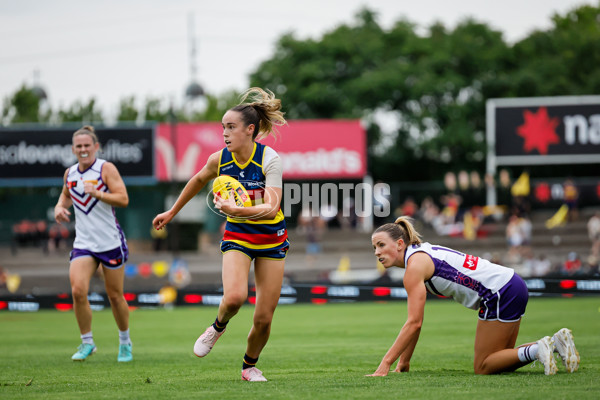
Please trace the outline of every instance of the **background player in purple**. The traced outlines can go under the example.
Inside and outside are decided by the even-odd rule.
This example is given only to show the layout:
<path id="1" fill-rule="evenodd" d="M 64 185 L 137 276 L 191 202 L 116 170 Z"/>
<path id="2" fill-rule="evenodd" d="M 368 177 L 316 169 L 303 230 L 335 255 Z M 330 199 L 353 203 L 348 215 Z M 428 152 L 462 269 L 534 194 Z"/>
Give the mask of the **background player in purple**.
<path id="1" fill-rule="evenodd" d="M 83 361 L 96 351 L 92 333 L 92 313 L 88 300 L 89 282 L 100 264 L 102 265 L 106 291 L 119 331 L 119 344 L 118 362 L 127 362 L 132 360 L 132 347 L 129 334 L 129 309 L 123 293 L 124 275 L 124 265 L 129 255 L 124 235 L 115 216 L 114 207 L 127 207 L 129 200 L 125 185 L 117 169 L 112 163 L 96 158 L 96 154 L 100 147 L 98 139 L 92 126 L 85 126 L 73 133 L 72 150 L 77 158 L 78 162 L 65 171 L 63 188 L 54 211 L 55 219 L 58 223 L 69 222 L 71 214 L 69 208 L 73 206 L 75 214 L 75 226 L 76 234 L 70 258 L 70 268 L 69 273 L 75 314 L 80 331 L 82 342 L 77 351 L 71 358 L 75 361 Z"/>
<path id="2" fill-rule="evenodd" d="M 479 309 L 479 319 L 475 336 L 474 369 L 475 374 L 492 374 L 515 370 L 537 359 L 544 365 L 546 376 L 557 373 L 554 352 L 558 352 L 568 373 L 576 371 L 579 365 L 579 358 L 570 329 L 562 328 L 551 337 L 547 336 L 534 343 L 529 343 L 515 348 L 521 319 L 528 301 L 528 292 L 525 283 L 513 270 L 452 249 L 421 242 L 420 235 L 414 228 L 409 217 L 400 217 L 395 222 L 382 225 L 371 235 L 376 258 L 387 268 L 394 266 L 405 268 L 403 283 L 408 295 L 407 305 L 408 317 L 397 338 L 385 355 L 376 371 L 368 376 L 386 376 L 394 362 L 399 359 L 395 372 L 409 372 L 411 358 L 419 337 L 423 320 L 427 291 L 453 299 L 471 309 Z"/>

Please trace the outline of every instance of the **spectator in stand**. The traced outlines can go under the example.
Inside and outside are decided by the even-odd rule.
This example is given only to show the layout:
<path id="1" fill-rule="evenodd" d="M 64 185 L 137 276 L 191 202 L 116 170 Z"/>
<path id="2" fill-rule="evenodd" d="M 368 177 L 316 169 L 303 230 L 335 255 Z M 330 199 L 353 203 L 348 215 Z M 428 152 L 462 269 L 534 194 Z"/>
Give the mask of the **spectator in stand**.
<path id="1" fill-rule="evenodd" d="M 591 248 L 591 253 L 594 257 L 599 258 L 600 256 L 600 211 L 596 211 L 594 215 L 589 219 L 587 225 L 588 235 L 591 242 L 592 243 Z"/>
<path id="2" fill-rule="evenodd" d="M 434 227 L 436 231 L 439 235 L 444 235 L 457 236 L 462 234 L 463 230 L 463 222 L 458 220 L 458 215 L 462 199 L 458 194 L 450 193 L 441 197 L 441 201 L 444 207 L 442 209 L 439 216 L 436 220 Z"/>
<path id="3" fill-rule="evenodd" d="M 392 203 L 391 196 L 389 192 L 389 186 L 381 181 L 376 181 L 373 190 L 373 204 L 374 210 L 377 209 L 382 211 L 380 212 L 375 212 L 373 218 L 373 224 L 378 225 L 385 223 L 390 217 L 392 210 L 389 208 Z"/>
<path id="4" fill-rule="evenodd" d="M 479 234 L 479 230 L 483 222 L 483 217 L 482 208 L 479 206 L 474 206 L 464 213 L 463 220 L 463 236 L 468 240 L 475 240 Z"/>
<path id="5" fill-rule="evenodd" d="M 526 216 L 524 215 L 519 218 L 519 224 L 521 228 L 521 230 L 523 234 L 523 245 L 527 247 L 531 246 L 533 228 L 531 220 Z"/>
<path id="6" fill-rule="evenodd" d="M 565 182 L 563 186 L 564 198 L 565 203 L 568 207 L 569 211 L 568 216 L 569 223 L 578 219 L 578 204 L 579 192 L 572 179 L 568 178 Z"/>
<path id="7" fill-rule="evenodd" d="M 529 215 L 531 209 L 530 200 L 530 196 L 531 190 L 529 173 L 525 170 L 514 183 L 511 187 L 512 202 L 512 206 L 513 212 L 517 213 L 521 216 L 525 215 Z"/>
<path id="8" fill-rule="evenodd" d="M 335 206 L 332 202 L 328 202 L 321 205 L 320 211 L 321 217 L 326 223 L 326 228 L 339 228 L 343 225 L 340 221 L 341 217 L 336 204 Z"/>
<path id="9" fill-rule="evenodd" d="M 564 263 L 560 272 L 564 275 L 572 276 L 580 273 L 582 265 L 582 263 L 577 253 L 575 252 L 569 252 L 567 259 Z"/>
<path id="10" fill-rule="evenodd" d="M 474 170 L 470 172 L 469 178 L 470 176 L 471 197 L 473 198 L 474 204 L 480 206 L 486 204 L 486 194 L 482 180 L 478 172 Z"/>
<path id="11" fill-rule="evenodd" d="M 533 251 L 530 249 L 525 249 L 523 253 L 523 257 L 524 259 L 521 267 L 521 271 L 519 274 L 524 277 L 530 277 L 534 276 L 535 272 L 535 266 L 536 260 Z"/>
<path id="12" fill-rule="evenodd" d="M 550 260 L 548 260 L 544 254 L 540 254 L 539 258 L 538 258 L 534 261 L 533 276 L 536 277 L 543 277 L 547 275 L 551 272 L 552 268 L 552 264 L 551 264 Z"/>
<path id="13" fill-rule="evenodd" d="M 12 226 L 13 232 L 13 237 L 15 241 L 18 246 L 27 246 L 34 242 L 33 241 L 35 236 L 36 229 L 35 225 L 32 221 L 26 220 L 22 220 Z"/>
<path id="14" fill-rule="evenodd" d="M 1 265 L 0 268 L 0 288 L 6 287 L 7 277 L 7 275 L 5 271 Z"/>
<path id="15" fill-rule="evenodd" d="M 438 207 L 430 196 L 428 196 L 423 199 L 418 213 L 419 215 L 419 219 L 424 223 L 432 227 L 434 226 L 436 220 L 439 216 L 440 211 Z"/>
<path id="16" fill-rule="evenodd" d="M 49 250 L 57 250 L 66 248 L 66 241 L 70 235 L 70 231 L 66 226 L 62 224 L 55 223 L 50 226 L 48 234 L 49 238 L 48 242 L 48 246 Z"/>
<path id="17" fill-rule="evenodd" d="M 499 182 L 497 189 L 497 204 L 502 205 L 507 207 L 511 207 L 512 202 L 511 187 L 511 179 L 508 170 L 502 168 L 499 172 L 498 178 Z M 490 185 L 490 182 L 487 183 Z"/>
<path id="18" fill-rule="evenodd" d="M 299 234 L 306 236 L 307 243 L 306 248 L 306 261 L 308 267 L 313 267 L 317 256 L 321 251 L 321 239 L 323 232 L 327 230 L 327 223 L 318 215 L 314 215 L 311 211 L 310 207 L 304 207 L 298 215 L 297 223 L 297 230 Z"/>
<path id="19" fill-rule="evenodd" d="M 509 249 L 509 254 L 510 262 L 517 262 L 520 260 L 522 247 L 525 241 L 524 233 L 522 229 L 518 215 L 513 214 L 509 219 L 506 229 L 506 238 Z"/>
<path id="20" fill-rule="evenodd" d="M 154 252 L 159 252 L 163 250 L 166 250 L 168 231 L 166 227 L 160 230 L 155 229 L 153 225 L 150 229 L 150 232 L 152 240 L 152 245 Z"/>
<path id="21" fill-rule="evenodd" d="M 587 264 L 585 272 L 587 276 L 594 277 L 600 275 L 600 261 L 597 256 L 591 255 L 590 255 L 587 260 Z"/>
<path id="22" fill-rule="evenodd" d="M 48 225 L 45 220 L 40 220 L 35 222 L 34 239 L 34 243 L 35 247 L 40 246 L 43 248 L 44 252 L 48 252 L 47 242 L 48 244 Z"/>
<path id="23" fill-rule="evenodd" d="M 402 205 L 401 210 L 401 214 L 398 216 L 406 215 L 404 216 L 414 217 L 418 210 L 418 206 L 412 197 L 407 197 Z"/>
<path id="24" fill-rule="evenodd" d="M 344 229 L 356 229 L 358 222 L 358 218 L 357 213 L 355 209 L 355 201 L 353 197 L 348 196 L 343 199 L 342 204 L 342 213 L 340 221 Z"/>

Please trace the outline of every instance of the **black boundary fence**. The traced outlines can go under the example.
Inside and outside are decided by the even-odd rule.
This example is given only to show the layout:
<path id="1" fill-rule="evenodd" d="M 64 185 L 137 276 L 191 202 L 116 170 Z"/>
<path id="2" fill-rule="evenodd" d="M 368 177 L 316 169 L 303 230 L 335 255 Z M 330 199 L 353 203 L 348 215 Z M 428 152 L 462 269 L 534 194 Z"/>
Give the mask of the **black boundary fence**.
<path id="1" fill-rule="evenodd" d="M 406 291 L 402 286 L 344 285 L 295 283 L 283 286 L 279 304 L 313 304 L 400 301 L 407 299 Z M 211 286 L 189 287 L 178 290 L 172 287 L 165 287 L 158 291 L 126 292 L 125 296 L 131 309 L 148 309 L 179 306 L 218 306 L 222 296 L 222 287 Z M 536 279 L 525 279 L 531 297 L 560 297 L 569 298 L 577 296 L 600 296 L 600 279 L 574 279 L 570 278 L 556 279 L 534 278 Z M 42 310 L 72 311 L 72 297 L 68 292 L 49 295 L 18 295 L 0 296 L 0 312 L 34 312 Z M 88 297 L 92 309 L 97 311 L 111 307 L 105 293 L 92 292 Z M 250 285 L 247 304 L 255 304 L 255 288 Z M 429 294 L 430 299 L 445 299 L 442 297 Z"/>

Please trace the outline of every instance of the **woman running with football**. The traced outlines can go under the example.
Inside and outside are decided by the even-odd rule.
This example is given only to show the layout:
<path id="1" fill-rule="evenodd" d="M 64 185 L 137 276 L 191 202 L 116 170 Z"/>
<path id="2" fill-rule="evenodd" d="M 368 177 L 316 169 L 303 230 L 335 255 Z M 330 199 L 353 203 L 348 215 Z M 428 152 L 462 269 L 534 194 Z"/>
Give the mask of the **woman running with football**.
<path id="1" fill-rule="evenodd" d="M 228 323 L 248 298 L 248 279 L 252 261 L 254 266 L 256 301 L 252 327 L 248 336 L 246 352 L 243 358 L 242 379 L 249 381 L 267 381 L 256 366 L 260 353 L 268 341 L 273 315 L 279 299 L 283 280 L 285 259 L 289 245 L 284 217 L 280 207 L 282 192 L 282 163 L 277 153 L 269 147 L 256 142 L 256 138 L 263 138 L 275 133 L 276 127 L 286 124 L 281 108 L 281 101 L 271 92 L 256 88 L 250 88 L 244 93 L 240 104 L 227 111 L 222 118 L 223 134 L 225 145 L 223 149 L 210 155 L 206 164 L 186 185 L 171 209 L 156 216 L 153 221 L 155 229 L 161 229 L 211 180 L 222 174 L 237 178 L 247 191 L 252 201 L 252 206 L 246 207 L 236 205 L 232 195 L 226 201 L 217 195 L 213 196 L 215 207 L 228 217 L 223 238 L 221 242 L 223 293 L 216 319 L 197 340 L 194 346 L 194 353 L 199 357 L 206 356 L 223 333 Z"/>
<path id="2" fill-rule="evenodd" d="M 546 376 L 557 373 L 553 352 L 558 352 L 568 373 L 576 371 L 579 365 L 579 358 L 570 329 L 562 328 L 551 337 L 547 336 L 535 342 L 515 347 L 521 319 L 524 314 L 528 300 L 528 291 L 524 282 L 513 270 L 452 249 L 423 242 L 408 217 L 399 217 L 395 222 L 382 225 L 371 236 L 376 258 L 387 268 L 394 266 L 405 268 L 403 283 L 408 295 L 407 305 L 408 313 L 407 319 L 395 341 L 385 355 L 376 371 L 368 376 L 386 376 L 394 362 L 399 359 L 394 372 L 408 372 L 411 358 L 419 337 L 423 320 L 427 292 L 452 298 L 467 307 L 479 311 L 479 319 L 476 331 L 474 351 L 474 373 L 479 374 L 492 374 L 515 370 L 538 359 L 544 366 Z"/>
<path id="3" fill-rule="evenodd" d="M 132 360 L 132 346 L 129 333 L 129 309 L 123 293 L 124 277 L 124 266 L 128 256 L 128 250 L 123 232 L 115 216 L 114 207 L 126 207 L 129 202 L 126 187 L 115 165 L 104 160 L 96 158 L 96 154 L 100 147 L 98 139 L 92 126 L 84 126 L 72 135 L 72 150 L 78 162 L 65 171 L 63 188 L 54 210 L 55 219 L 58 223 L 69 222 L 71 213 L 69 207 L 74 206 L 76 235 L 70 255 L 70 265 L 69 272 L 75 317 L 79 326 L 82 342 L 77 351 L 71 358 L 75 361 L 82 361 L 97 351 L 92 334 L 92 313 L 88 299 L 89 283 L 98 268 L 101 264 L 106 291 L 119 331 L 119 343 L 118 362 L 128 362 Z"/>

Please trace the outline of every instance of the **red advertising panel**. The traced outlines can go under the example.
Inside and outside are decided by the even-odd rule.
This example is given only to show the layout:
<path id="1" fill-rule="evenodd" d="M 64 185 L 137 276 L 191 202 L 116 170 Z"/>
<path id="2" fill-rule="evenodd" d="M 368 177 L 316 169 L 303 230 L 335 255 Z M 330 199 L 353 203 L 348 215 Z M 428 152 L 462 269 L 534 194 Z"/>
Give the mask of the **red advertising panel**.
<path id="1" fill-rule="evenodd" d="M 283 177 L 288 180 L 301 179 L 362 179 L 366 174 L 366 133 L 359 120 L 299 120 L 288 121 L 288 125 L 280 127 L 277 138 L 270 137 L 260 142 L 276 149 L 283 161 Z M 162 181 L 169 181 L 173 179 L 180 181 L 187 180 L 203 167 L 210 155 L 224 147 L 221 123 L 161 124 L 157 127 L 156 148 L 157 180 Z"/>

